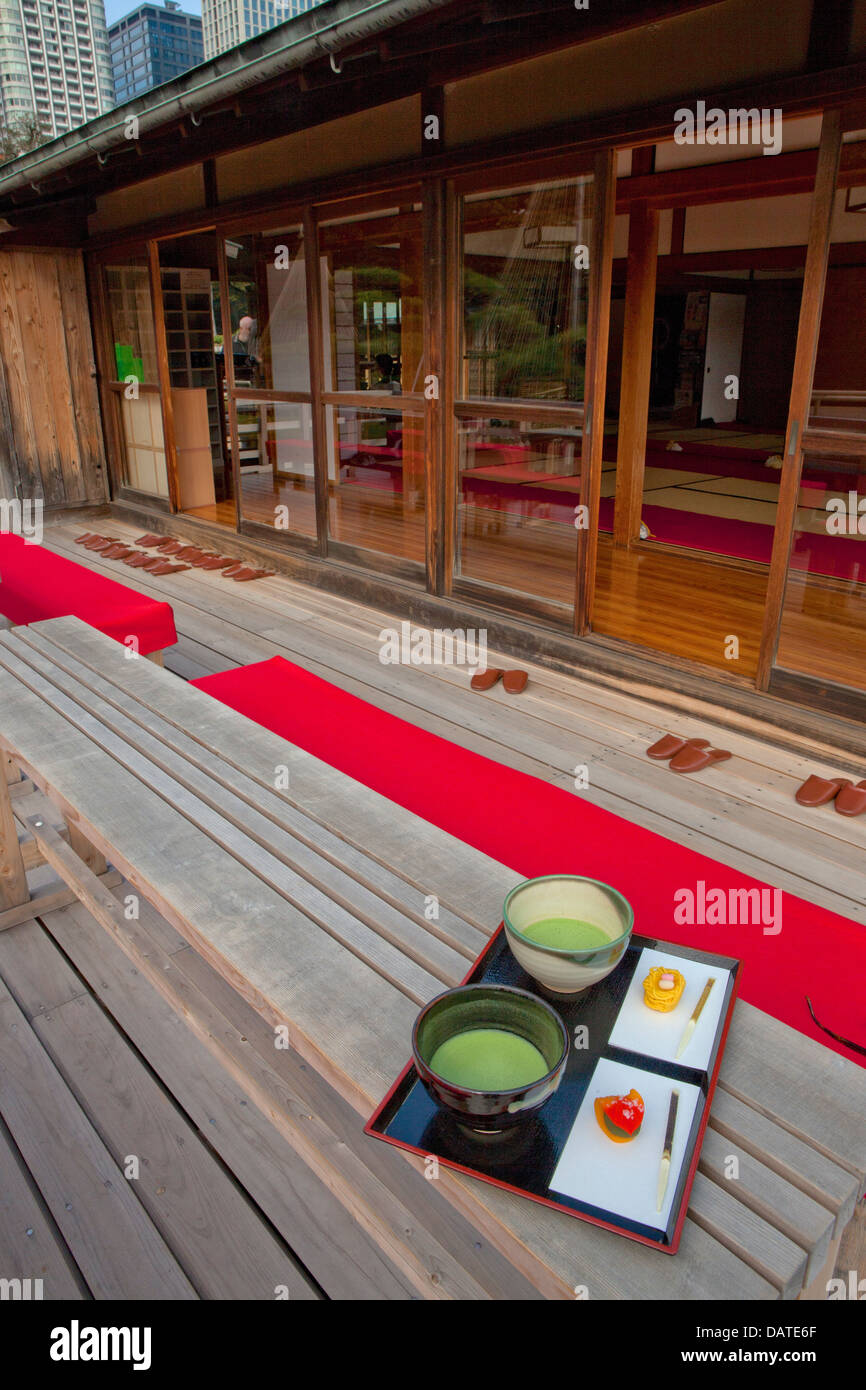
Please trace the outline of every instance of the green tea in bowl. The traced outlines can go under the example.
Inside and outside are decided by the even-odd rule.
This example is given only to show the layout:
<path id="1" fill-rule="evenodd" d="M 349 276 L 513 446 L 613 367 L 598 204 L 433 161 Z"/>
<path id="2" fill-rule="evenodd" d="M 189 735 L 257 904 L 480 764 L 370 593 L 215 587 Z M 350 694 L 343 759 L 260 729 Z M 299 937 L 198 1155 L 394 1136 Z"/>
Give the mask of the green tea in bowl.
<path id="1" fill-rule="evenodd" d="M 505 901 L 503 912 L 505 932 L 512 953 L 526 972 L 546 989 L 556 994 L 575 996 L 610 974 L 624 954 L 633 928 L 633 912 L 629 903 L 617 890 L 599 881 L 576 875 L 550 875 L 523 882 L 510 891 Z"/>
<path id="2" fill-rule="evenodd" d="M 565 1068 L 569 1050 L 569 1036 L 561 1017 L 550 1005 L 529 992 L 502 985 L 480 984 L 456 987 L 435 998 L 420 1012 L 413 1030 L 413 1056 L 418 1076 L 433 1099 L 474 1131 L 499 1132 L 509 1130 L 539 1109 L 557 1089 Z"/>
<path id="3" fill-rule="evenodd" d="M 610 938 L 605 931 L 591 923 L 572 918 L 562 917 L 552 917 L 542 919 L 523 929 L 523 935 L 530 940 L 554 949 L 570 951 L 590 950 L 609 944 Z"/>
<path id="4" fill-rule="evenodd" d="M 450 1037 L 437 1048 L 430 1060 L 430 1069 L 444 1080 L 461 1087 L 473 1090 L 500 1092 L 530 1085 L 544 1077 L 550 1068 L 541 1052 L 526 1038 L 504 1029 L 488 1028 L 473 1028 Z"/>

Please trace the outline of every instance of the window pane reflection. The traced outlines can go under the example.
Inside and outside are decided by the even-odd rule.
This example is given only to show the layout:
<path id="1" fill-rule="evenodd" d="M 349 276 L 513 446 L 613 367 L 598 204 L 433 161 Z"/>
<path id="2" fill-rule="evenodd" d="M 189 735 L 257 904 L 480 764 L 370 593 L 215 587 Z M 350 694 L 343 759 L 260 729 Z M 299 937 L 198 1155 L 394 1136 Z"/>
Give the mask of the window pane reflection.
<path id="1" fill-rule="evenodd" d="M 132 375 L 140 382 L 153 385 L 158 383 L 152 301 L 148 266 L 145 257 L 140 257 L 127 264 L 105 266 L 105 273 L 111 334 L 114 358 L 110 365 L 115 381 L 125 381 Z"/>
<path id="2" fill-rule="evenodd" d="M 577 526 L 580 522 L 580 474 L 582 437 L 580 429 L 489 419 L 465 419 L 458 422 L 459 468 L 456 574 L 496 587 L 562 605 L 564 622 L 573 608 L 576 577 Z"/>
<path id="3" fill-rule="evenodd" d="M 312 410 L 308 404 L 238 400 L 236 405 L 238 430 L 241 515 L 244 520 L 275 528 L 277 536 L 288 533 L 316 538 L 316 526 Z"/>
<path id="4" fill-rule="evenodd" d="M 231 348 L 236 386 L 278 391 L 309 392 L 310 384 L 305 266 L 302 229 L 298 227 L 286 230 L 238 237 L 225 241 L 229 285 L 232 337 Z"/>
<path id="5" fill-rule="evenodd" d="M 583 401 L 592 206 L 592 180 L 587 178 L 558 185 L 542 185 L 522 191 L 474 196 L 463 200 L 463 319 L 462 396 Z"/>
<path id="6" fill-rule="evenodd" d="M 329 475 L 328 481 L 330 534 L 333 539 L 378 552 L 423 563 L 425 552 L 425 493 L 424 419 L 395 411 L 331 407 L 327 419 Z"/>
<path id="7" fill-rule="evenodd" d="M 391 395 L 423 393 L 423 341 L 422 296 L 423 256 L 420 204 L 416 204 L 320 227 L 320 252 L 322 269 L 326 390 L 335 391 L 367 391 Z"/>

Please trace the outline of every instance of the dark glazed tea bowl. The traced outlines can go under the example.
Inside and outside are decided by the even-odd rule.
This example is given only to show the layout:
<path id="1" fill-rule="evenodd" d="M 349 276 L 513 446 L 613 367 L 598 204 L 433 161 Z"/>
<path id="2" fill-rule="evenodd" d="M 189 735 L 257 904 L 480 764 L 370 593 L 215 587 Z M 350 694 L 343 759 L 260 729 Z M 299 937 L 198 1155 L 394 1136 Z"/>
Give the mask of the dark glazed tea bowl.
<path id="1" fill-rule="evenodd" d="M 428 1003 L 415 1021 L 412 1042 L 415 1067 L 424 1086 L 435 1101 L 471 1130 L 486 1132 L 501 1132 L 517 1126 L 524 1118 L 538 1111 L 556 1090 L 564 1073 L 569 1051 L 569 1036 L 563 1020 L 550 1005 L 528 992 L 507 985 L 467 985 L 447 991 Z M 452 1037 L 478 1029 L 495 1029 L 513 1033 L 531 1043 L 541 1054 L 549 1070 L 534 1082 L 503 1090 L 471 1089 L 437 1074 L 429 1064 L 440 1046 Z"/>

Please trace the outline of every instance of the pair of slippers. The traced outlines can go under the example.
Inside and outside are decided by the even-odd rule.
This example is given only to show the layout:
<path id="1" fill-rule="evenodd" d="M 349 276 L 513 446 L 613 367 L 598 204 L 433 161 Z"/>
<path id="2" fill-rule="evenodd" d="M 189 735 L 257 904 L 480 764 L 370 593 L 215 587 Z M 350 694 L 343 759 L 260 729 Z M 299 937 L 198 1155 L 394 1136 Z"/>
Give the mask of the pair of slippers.
<path id="1" fill-rule="evenodd" d="M 851 779 L 845 778 L 826 779 L 813 774 L 808 777 L 795 794 L 795 800 L 804 807 L 815 808 L 825 805 L 832 801 L 837 812 L 843 816 L 856 817 L 866 812 L 866 780 L 861 781 L 855 785 Z"/>
<path id="2" fill-rule="evenodd" d="M 681 774 L 693 773 L 730 759 L 732 755 L 730 751 L 711 748 L 709 740 L 701 738 L 686 739 L 676 735 L 666 734 L 647 750 L 647 756 L 654 760 L 668 761 L 671 770 Z"/>
<path id="3" fill-rule="evenodd" d="M 472 690 L 481 693 L 491 690 L 501 678 L 504 690 L 510 694 L 520 694 L 524 689 L 528 680 L 528 672 L 520 670 L 505 670 L 501 668 L 488 668 L 473 675 L 470 683 Z"/>

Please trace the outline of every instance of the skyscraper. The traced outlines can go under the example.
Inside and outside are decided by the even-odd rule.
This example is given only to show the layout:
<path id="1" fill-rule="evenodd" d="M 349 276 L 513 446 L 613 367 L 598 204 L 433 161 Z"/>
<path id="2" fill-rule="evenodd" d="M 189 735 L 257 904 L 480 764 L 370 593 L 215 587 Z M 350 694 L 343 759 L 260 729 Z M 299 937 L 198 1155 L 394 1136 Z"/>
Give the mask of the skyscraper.
<path id="1" fill-rule="evenodd" d="M 109 26 L 108 32 L 117 103 L 121 104 L 150 89 L 177 76 L 204 61 L 201 16 L 184 12 L 176 0 L 165 0 L 164 7 L 146 2 Z"/>
<path id="2" fill-rule="evenodd" d="M 0 123 L 7 124 L 21 117 L 38 117 L 48 139 L 97 116 L 115 105 L 103 0 L 0 0 Z"/>
<path id="3" fill-rule="evenodd" d="M 202 0 L 202 12 L 204 31 L 204 50 L 206 59 L 237 45 L 263 31 L 296 17 L 320 4 L 324 0 Z"/>

